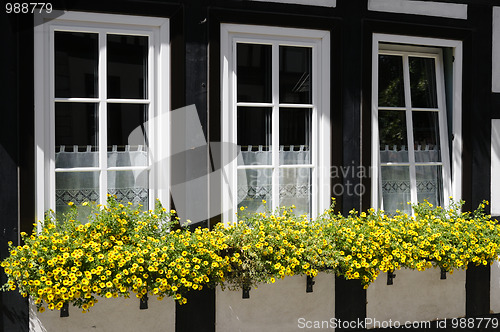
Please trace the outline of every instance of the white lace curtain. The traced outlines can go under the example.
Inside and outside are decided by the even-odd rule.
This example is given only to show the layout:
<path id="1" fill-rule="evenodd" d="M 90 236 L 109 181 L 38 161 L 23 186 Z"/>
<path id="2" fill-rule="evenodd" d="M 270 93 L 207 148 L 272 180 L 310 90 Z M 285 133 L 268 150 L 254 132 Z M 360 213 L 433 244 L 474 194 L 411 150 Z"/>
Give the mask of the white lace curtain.
<path id="1" fill-rule="evenodd" d="M 406 203 L 411 201 L 411 184 L 408 166 L 392 166 L 383 164 L 388 162 L 399 163 L 408 163 L 408 151 L 406 146 L 394 146 L 390 147 L 387 145 L 380 151 L 381 173 L 381 185 L 383 200 L 383 207 L 386 212 L 394 212 L 397 210 L 406 211 L 410 211 L 410 206 Z M 442 179 L 441 166 L 437 165 L 427 165 L 423 166 L 416 166 L 417 199 L 420 203 L 425 199 L 434 204 L 442 204 Z M 416 163 L 420 163 L 441 162 L 439 146 L 433 146 L 429 145 L 423 146 L 419 145 L 414 150 Z"/>
<path id="2" fill-rule="evenodd" d="M 272 169 L 239 169 L 238 174 L 237 185 L 239 206 L 247 206 L 250 211 L 260 211 L 263 209 L 261 201 L 265 200 L 271 205 L 272 193 Z M 311 168 L 288 168 L 280 170 L 279 181 L 279 188 L 280 206 L 288 206 L 295 205 L 297 213 L 310 213 L 311 189 Z M 295 146 L 279 146 L 279 159 L 280 165 L 290 165 L 311 164 L 311 153 L 305 145 Z M 249 146 L 243 148 L 238 157 L 238 165 L 272 165 L 272 152 L 267 150 L 262 146 Z"/>
<path id="3" fill-rule="evenodd" d="M 129 166 L 145 166 L 149 165 L 147 148 L 141 145 L 132 147 L 128 145 L 119 151 L 115 144 L 107 154 L 107 167 L 123 167 L 124 170 L 107 172 L 107 183 L 108 193 L 116 195 L 118 200 L 123 201 L 138 202 L 142 204 L 147 203 L 148 195 L 148 170 L 126 170 Z M 87 201 L 99 201 L 99 171 L 93 171 L 85 172 L 80 171 L 76 172 L 67 172 L 63 171 L 56 173 L 56 207 L 64 207 L 68 202 L 81 203 Z M 97 167 L 99 164 L 99 151 L 92 151 L 92 146 L 88 145 L 85 151 L 79 151 L 78 146 L 68 147 L 61 145 L 55 155 L 56 168 L 67 168 L 65 169 L 88 167 Z"/>

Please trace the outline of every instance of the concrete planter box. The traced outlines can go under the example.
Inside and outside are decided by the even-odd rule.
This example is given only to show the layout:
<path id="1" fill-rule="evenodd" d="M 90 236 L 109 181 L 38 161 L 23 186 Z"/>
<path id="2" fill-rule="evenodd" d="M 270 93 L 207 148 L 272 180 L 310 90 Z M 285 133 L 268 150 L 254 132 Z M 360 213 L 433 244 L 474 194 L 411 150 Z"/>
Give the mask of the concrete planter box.
<path id="1" fill-rule="evenodd" d="M 306 276 L 293 276 L 278 280 L 273 284 L 260 284 L 257 289 L 251 288 L 249 299 L 242 299 L 242 291 L 216 290 L 216 332 L 228 332 L 271 331 L 276 332 L 303 331 L 305 328 L 299 328 L 299 318 L 301 322 L 312 321 L 328 321 L 334 318 L 335 310 L 335 278 L 334 274 L 320 273 L 314 280 L 313 293 L 306 293 Z M 323 329 L 314 329 L 315 331 L 332 330 L 330 327 Z"/>
<path id="2" fill-rule="evenodd" d="M 35 304 L 30 303 L 30 332 L 99 332 L 154 331 L 171 332 L 175 332 L 175 301 L 171 298 L 165 298 L 161 301 L 157 301 L 156 297 L 150 296 L 148 303 L 148 309 L 144 310 L 139 310 L 139 299 L 135 297 L 130 297 L 129 299 L 119 298 L 98 298 L 99 302 L 86 313 L 82 313 L 81 309 L 69 305 L 69 317 L 60 317 L 60 313 L 57 309 L 53 311 L 47 310 L 43 313 L 37 312 Z"/>
<path id="3" fill-rule="evenodd" d="M 387 285 L 387 273 L 381 273 L 376 280 L 367 290 L 367 317 L 379 322 L 398 321 L 402 326 L 405 322 L 428 321 L 465 316 L 465 301 L 466 297 L 465 282 L 466 270 L 458 270 L 451 274 L 447 273 L 447 279 L 440 279 L 440 269 L 432 268 L 425 271 L 420 271 L 405 269 L 395 271 L 396 277 L 393 285 Z"/>

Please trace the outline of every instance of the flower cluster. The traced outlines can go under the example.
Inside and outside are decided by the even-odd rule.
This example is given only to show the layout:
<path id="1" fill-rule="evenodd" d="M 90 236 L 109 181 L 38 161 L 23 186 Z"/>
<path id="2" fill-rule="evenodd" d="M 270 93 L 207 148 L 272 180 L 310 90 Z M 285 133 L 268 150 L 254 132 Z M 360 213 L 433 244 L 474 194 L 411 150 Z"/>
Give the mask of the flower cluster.
<path id="1" fill-rule="evenodd" d="M 358 279 L 366 288 L 381 273 L 404 267 L 421 271 L 431 267 L 438 267 L 451 273 L 458 268 L 467 268 L 468 264 L 485 265 L 494 261 L 500 253 L 500 226 L 483 212 L 486 202 L 472 213 L 461 212 L 462 202 L 452 204 L 449 208 L 433 207 L 428 201 L 413 207 L 414 215 L 399 213 L 389 216 L 380 211 L 352 212 L 345 216 L 335 213 L 333 205 L 318 218 L 311 220 L 306 216 L 297 216 L 291 208 L 280 208 L 273 212 L 247 213 L 243 207 L 236 223 L 216 225 L 212 230 L 199 228 L 192 231 L 181 227 L 174 211 L 167 211 L 158 203 L 153 211 L 143 211 L 140 206 L 119 203 L 111 196 L 107 206 L 84 203 L 91 206 L 92 211 L 84 223 L 77 221 L 81 208 L 74 206 L 58 221 L 51 212 L 42 223 L 36 224 L 31 236 L 22 232 L 23 246 L 10 246 L 10 256 L 0 263 L 9 279 L 2 290 L 18 290 L 24 296 L 31 296 L 40 310 L 61 308 L 66 303 L 71 303 L 86 311 L 96 303 L 99 297 L 129 297 L 131 293 L 140 298 L 147 294 L 156 295 L 159 300 L 169 295 L 183 305 L 189 292 L 198 291 L 206 287 L 227 286 L 231 288 L 247 288 L 262 282 L 273 283 L 278 278 L 300 274 L 314 277 L 320 271 L 331 272 L 349 279 Z"/>

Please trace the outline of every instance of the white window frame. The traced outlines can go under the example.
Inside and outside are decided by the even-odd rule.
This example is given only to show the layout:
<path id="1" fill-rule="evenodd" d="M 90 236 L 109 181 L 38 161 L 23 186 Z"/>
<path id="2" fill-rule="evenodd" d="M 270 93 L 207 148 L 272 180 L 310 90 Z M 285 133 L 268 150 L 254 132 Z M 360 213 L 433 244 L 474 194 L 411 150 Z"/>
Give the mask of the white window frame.
<path id="1" fill-rule="evenodd" d="M 462 131 L 462 74 L 463 52 L 462 41 L 454 40 L 386 34 L 374 34 L 372 48 L 372 100 L 371 125 L 372 133 L 371 156 L 372 172 L 371 207 L 380 208 L 382 199 L 379 153 L 378 102 L 378 76 L 379 56 L 380 52 L 388 53 L 392 50 L 397 50 L 398 53 L 423 55 L 440 59 L 440 48 L 451 48 L 453 52 L 453 91 L 452 128 L 451 132 L 453 136 L 451 147 L 451 160 L 446 161 L 450 158 L 442 158 L 444 207 L 449 205 L 451 195 L 456 202 L 462 198 L 462 152 L 463 148 Z M 447 111 L 444 90 L 444 76 L 438 66 L 444 66 L 439 60 L 436 64 L 438 95 L 440 141 L 443 155 L 447 157 L 449 153 L 449 142 L 447 138 L 448 132 L 443 132 L 447 127 Z M 416 186 L 411 194 L 413 204 L 417 203 Z M 410 181 L 415 181 L 414 176 L 410 175 Z M 408 115 L 408 105 L 404 106 Z M 423 51 L 423 54 L 417 54 L 418 50 Z M 391 43 L 399 45 L 386 45 Z M 406 90 L 408 82 L 405 82 Z M 410 78 L 404 77 L 405 81 Z"/>
<path id="2" fill-rule="evenodd" d="M 281 45 L 312 47 L 313 94 L 312 105 L 306 105 L 313 109 L 312 120 L 312 144 L 313 148 L 312 173 L 312 217 L 316 216 L 328 207 L 330 203 L 330 185 L 329 170 L 331 161 L 330 150 L 330 31 L 263 26 L 228 24 L 221 24 L 221 121 L 222 141 L 234 144 L 229 144 L 232 148 L 224 149 L 222 155 L 223 166 L 222 189 L 222 220 L 226 223 L 234 221 L 237 208 L 237 158 L 236 107 L 246 103 L 237 103 L 236 94 L 236 43 L 241 42 L 272 45 L 275 50 Z M 272 208 L 277 208 L 279 200 L 278 174 L 273 176 L 273 187 Z M 272 76 L 273 92 L 278 85 L 279 65 L 274 58 Z M 273 96 L 271 103 L 258 103 L 275 110 L 288 104 L 279 104 L 279 97 Z M 278 145 L 273 143 L 274 157 L 272 168 L 276 170 L 287 166 L 278 164 Z M 278 137 L 276 111 L 273 111 L 273 138 Z M 267 164 L 264 168 L 270 168 Z M 294 167 L 298 165 L 288 165 Z"/>
<path id="3" fill-rule="evenodd" d="M 34 58 L 35 106 L 35 160 L 36 220 L 43 220 L 45 211 L 56 208 L 56 190 L 55 177 L 56 171 L 78 171 L 83 169 L 76 168 L 72 169 L 56 170 L 55 165 L 55 102 L 90 102 L 98 104 L 99 128 L 98 142 L 99 146 L 99 165 L 91 170 L 100 171 L 99 190 L 99 204 L 105 204 L 107 199 L 107 171 L 114 170 L 107 167 L 107 149 L 102 148 L 106 133 L 106 106 L 110 102 L 148 104 L 148 137 L 149 165 L 143 168 L 149 170 L 149 208 L 153 207 L 156 199 L 160 200 L 165 207 L 169 208 L 169 186 L 170 180 L 168 172 L 159 172 L 155 165 L 169 157 L 169 114 L 170 104 L 169 79 L 170 75 L 169 20 L 165 18 L 74 12 L 55 12 L 41 16 L 35 15 L 34 42 L 34 49 L 36 53 Z M 54 31 L 74 31 L 99 33 L 99 55 L 98 59 L 99 93 L 97 98 L 55 98 Z M 148 82 L 153 84 L 148 87 L 148 98 L 139 100 L 133 99 L 107 99 L 105 48 L 106 36 L 107 32 L 117 34 L 149 36 Z M 92 168 L 85 167 L 86 172 Z M 134 170 L 138 167 L 129 167 Z"/>

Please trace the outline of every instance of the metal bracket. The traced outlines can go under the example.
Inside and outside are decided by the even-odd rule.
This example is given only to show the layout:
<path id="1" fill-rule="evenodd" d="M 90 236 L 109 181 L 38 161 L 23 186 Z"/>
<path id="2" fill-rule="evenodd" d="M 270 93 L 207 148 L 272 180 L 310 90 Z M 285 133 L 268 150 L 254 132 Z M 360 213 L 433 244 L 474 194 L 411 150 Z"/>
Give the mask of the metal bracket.
<path id="1" fill-rule="evenodd" d="M 443 269 L 441 269 L 441 273 L 440 278 L 442 280 L 447 279 L 447 272 Z"/>
<path id="2" fill-rule="evenodd" d="M 313 292 L 313 286 L 315 283 L 312 276 L 307 276 L 306 287 L 306 293 L 310 293 Z"/>
<path id="3" fill-rule="evenodd" d="M 242 297 L 243 299 L 247 299 L 250 298 L 250 289 L 249 285 L 243 285 L 242 292 Z"/>
<path id="4" fill-rule="evenodd" d="M 60 310 L 60 317 L 69 317 L 69 303 L 67 302 L 65 302 Z"/>
<path id="5" fill-rule="evenodd" d="M 144 294 L 140 299 L 140 308 L 141 310 L 148 309 L 148 298 L 147 294 Z"/>
<path id="6" fill-rule="evenodd" d="M 391 270 L 387 272 L 387 285 L 393 285 L 393 280 L 396 276 L 396 274 L 392 272 L 394 271 L 392 270 Z"/>

